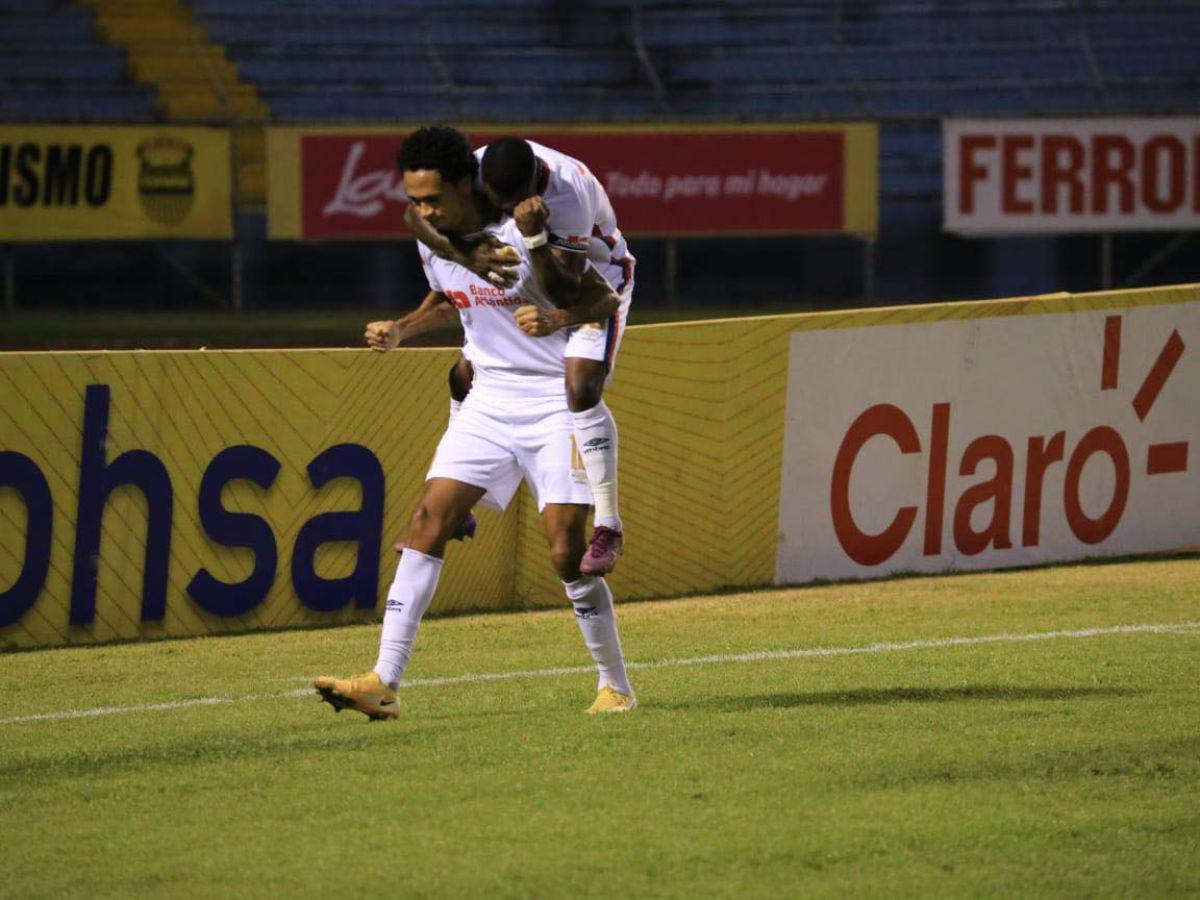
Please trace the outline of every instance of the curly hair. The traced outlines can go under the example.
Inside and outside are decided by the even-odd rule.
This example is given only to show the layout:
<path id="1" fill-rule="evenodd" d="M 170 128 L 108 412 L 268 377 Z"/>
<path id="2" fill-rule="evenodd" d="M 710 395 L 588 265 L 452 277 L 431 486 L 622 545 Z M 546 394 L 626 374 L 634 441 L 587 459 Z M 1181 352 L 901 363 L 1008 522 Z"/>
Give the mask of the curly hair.
<path id="1" fill-rule="evenodd" d="M 488 145 L 482 159 L 482 177 L 484 182 L 502 197 L 506 198 L 520 194 L 522 199 L 533 181 L 536 165 L 535 156 L 529 143 L 520 137 L 501 137 Z"/>
<path id="2" fill-rule="evenodd" d="M 465 135 L 453 127 L 441 125 L 421 127 L 406 138 L 397 156 L 397 163 L 401 172 L 421 170 L 436 170 L 444 181 L 457 182 L 466 177 L 474 179 L 478 170 L 478 162 Z"/>

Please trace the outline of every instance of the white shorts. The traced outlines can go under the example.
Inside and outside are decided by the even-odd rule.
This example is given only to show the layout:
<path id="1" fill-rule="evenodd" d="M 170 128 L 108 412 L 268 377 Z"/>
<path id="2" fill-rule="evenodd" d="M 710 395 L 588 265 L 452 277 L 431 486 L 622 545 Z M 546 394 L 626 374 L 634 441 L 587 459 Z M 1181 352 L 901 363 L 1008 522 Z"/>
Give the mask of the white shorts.
<path id="1" fill-rule="evenodd" d="M 540 513 L 547 503 L 592 505 L 592 495 L 580 454 L 576 451 L 571 418 L 563 395 L 537 399 L 516 398 L 497 403 L 473 389 L 441 438 L 426 479 L 448 478 L 483 488 L 488 492 L 480 502 L 485 507 L 504 510 L 515 494 L 523 478 L 527 479 Z"/>
<path id="2" fill-rule="evenodd" d="M 619 296 L 621 302 L 618 309 L 601 327 L 586 325 L 575 328 L 569 337 L 565 354 L 567 358 L 574 357 L 606 362 L 608 367 L 606 384 L 611 381 L 615 367 L 616 356 L 626 327 L 626 322 L 631 304 L 633 285 L 631 280 Z"/>

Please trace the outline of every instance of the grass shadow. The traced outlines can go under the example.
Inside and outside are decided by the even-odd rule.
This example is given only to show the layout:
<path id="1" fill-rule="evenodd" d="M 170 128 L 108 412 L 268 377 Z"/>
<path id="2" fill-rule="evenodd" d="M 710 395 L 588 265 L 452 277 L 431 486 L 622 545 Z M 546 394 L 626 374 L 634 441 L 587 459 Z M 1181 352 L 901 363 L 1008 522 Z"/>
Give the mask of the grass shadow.
<path id="1" fill-rule="evenodd" d="M 698 705 L 728 711 L 745 711 L 766 708 L 825 707 L 845 707 L 902 703 L 934 703 L 1002 701 L 1052 701 L 1102 697 L 1129 697 L 1143 692 L 1132 689 L 1076 687 L 1023 687 L 1011 685 L 967 685 L 947 688 L 902 687 L 837 691 L 776 693 L 716 698 Z M 696 703 L 654 704 L 674 709 L 696 708 Z"/>

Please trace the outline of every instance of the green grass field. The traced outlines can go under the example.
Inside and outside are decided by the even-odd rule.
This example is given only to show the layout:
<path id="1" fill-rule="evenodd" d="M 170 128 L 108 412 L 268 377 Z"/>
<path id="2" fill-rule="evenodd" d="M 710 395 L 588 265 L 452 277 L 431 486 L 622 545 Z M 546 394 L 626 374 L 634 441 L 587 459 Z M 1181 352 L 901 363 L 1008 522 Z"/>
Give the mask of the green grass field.
<path id="1" fill-rule="evenodd" d="M 371 723 L 351 712 L 335 715 L 304 689 L 307 676 L 368 670 L 374 659 L 378 629 L 373 626 L 11 654 L 0 663 L 0 825 L 6 861 L 0 896 L 429 897 L 1163 896 L 1200 894 L 1200 557 L 832 586 L 623 605 L 620 626 L 642 707 L 632 714 L 595 719 L 581 714 L 594 692 L 594 677 L 577 668 L 589 662 L 568 610 L 426 621 L 398 723 Z M 1155 630 L 1113 631 L 1123 625 L 1160 626 Z"/>

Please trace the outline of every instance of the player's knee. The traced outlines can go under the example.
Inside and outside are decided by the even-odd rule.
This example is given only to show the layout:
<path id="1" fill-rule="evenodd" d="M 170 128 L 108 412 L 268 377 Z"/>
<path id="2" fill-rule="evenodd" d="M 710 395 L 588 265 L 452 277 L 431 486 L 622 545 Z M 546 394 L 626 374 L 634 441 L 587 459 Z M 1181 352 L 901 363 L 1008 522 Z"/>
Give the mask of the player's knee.
<path id="1" fill-rule="evenodd" d="M 606 368 L 605 364 L 586 361 L 593 364 L 569 366 L 566 375 L 566 392 L 569 409 L 573 412 L 581 412 L 597 405 L 602 400 Z"/>
<path id="2" fill-rule="evenodd" d="M 419 549 L 424 547 L 436 549 L 442 547 L 448 540 L 457 523 L 452 523 L 444 513 L 430 509 L 425 503 L 421 501 L 410 518 L 407 544 Z"/>
<path id="3" fill-rule="evenodd" d="M 550 551 L 551 561 L 560 579 L 564 581 L 573 581 L 580 577 L 579 567 L 585 548 L 583 542 L 579 540 L 574 540 L 569 536 L 563 536 L 552 540 Z"/>

